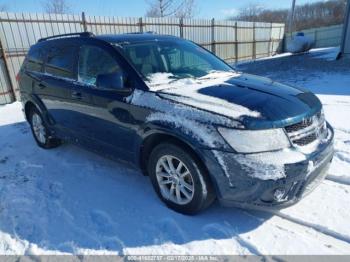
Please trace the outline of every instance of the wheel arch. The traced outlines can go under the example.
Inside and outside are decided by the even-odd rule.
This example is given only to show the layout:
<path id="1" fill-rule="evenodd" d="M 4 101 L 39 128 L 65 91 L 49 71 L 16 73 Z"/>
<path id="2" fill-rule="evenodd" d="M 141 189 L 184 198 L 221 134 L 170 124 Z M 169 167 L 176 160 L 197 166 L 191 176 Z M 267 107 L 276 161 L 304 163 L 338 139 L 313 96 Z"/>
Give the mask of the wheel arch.
<path id="1" fill-rule="evenodd" d="M 147 162 L 152 151 L 156 146 L 160 144 L 165 142 L 174 144 L 180 147 L 185 150 L 197 161 L 200 166 L 207 174 L 210 181 L 211 185 L 215 187 L 215 182 L 214 184 L 208 169 L 205 164 L 204 159 L 195 147 L 195 146 L 188 142 L 183 138 L 171 133 L 166 133 L 162 131 L 154 132 L 143 139 L 140 149 L 139 156 L 139 164 L 144 175 L 148 177 L 147 168 Z"/>
<path id="2" fill-rule="evenodd" d="M 35 108 L 41 113 L 46 124 L 50 124 L 51 122 L 49 119 L 45 105 L 41 102 L 41 100 L 34 95 L 32 95 L 28 100 L 24 102 L 24 113 L 27 120 L 28 122 L 29 120 L 29 116 L 30 110 L 31 108 Z"/>
<path id="3" fill-rule="evenodd" d="M 25 116 L 27 120 L 28 121 L 29 121 L 30 113 L 32 108 L 38 108 L 32 101 L 28 101 L 25 103 L 24 110 Z"/>
<path id="4" fill-rule="evenodd" d="M 216 181 L 210 173 L 205 163 L 204 157 L 201 154 L 198 149 L 196 151 L 196 146 L 190 143 L 184 138 L 180 137 L 175 134 L 162 131 L 158 132 L 155 132 L 151 134 L 144 139 L 140 148 L 139 159 L 139 164 L 141 168 L 143 175 L 148 176 L 147 167 L 147 162 L 152 151 L 157 145 L 164 143 L 171 143 L 178 146 L 183 149 L 192 156 L 195 160 L 200 169 L 204 172 L 210 185 L 209 185 L 212 189 L 213 194 L 217 197 L 220 192 L 218 189 Z"/>

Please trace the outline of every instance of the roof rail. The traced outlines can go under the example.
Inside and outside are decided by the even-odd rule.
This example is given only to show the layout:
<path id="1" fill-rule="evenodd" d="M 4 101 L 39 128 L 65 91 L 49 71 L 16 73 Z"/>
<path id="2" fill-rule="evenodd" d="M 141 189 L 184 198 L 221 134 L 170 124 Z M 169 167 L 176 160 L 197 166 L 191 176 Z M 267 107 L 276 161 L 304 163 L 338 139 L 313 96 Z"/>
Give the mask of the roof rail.
<path id="1" fill-rule="evenodd" d="M 71 37 L 75 36 L 86 37 L 93 37 L 94 35 L 93 33 L 89 32 L 79 32 L 77 33 L 72 33 L 56 35 L 44 38 L 39 39 L 38 42 L 41 42 L 46 41 L 52 39 L 58 38 Z"/>
<path id="2" fill-rule="evenodd" d="M 130 32 L 126 34 L 159 34 L 155 31 L 148 31 L 144 32 Z"/>

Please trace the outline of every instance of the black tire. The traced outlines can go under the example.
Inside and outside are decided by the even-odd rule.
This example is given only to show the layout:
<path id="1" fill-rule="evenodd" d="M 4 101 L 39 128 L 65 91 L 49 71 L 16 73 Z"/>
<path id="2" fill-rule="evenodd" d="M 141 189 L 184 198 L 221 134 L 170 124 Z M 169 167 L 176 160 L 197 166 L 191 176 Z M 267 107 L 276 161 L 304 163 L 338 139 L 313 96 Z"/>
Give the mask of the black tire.
<path id="1" fill-rule="evenodd" d="M 32 107 L 29 114 L 29 118 L 28 118 L 32 133 L 35 140 L 38 146 L 44 149 L 49 149 L 57 147 L 61 144 L 61 140 L 57 138 L 55 138 L 51 136 L 51 132 L 46 123 L 42 115 L 38 109 L 34 107 Z M 41 142 L 35 133 L 33 125 L 33 116 L 35 115 L 39 116 L 42 122 L 45 132 L 45 140 Z"/>
<path id="2" fill-rule="evenodd" d="M 177 212 L 189 215 L 195 214 L 210 206 L 213 202 L 215 198 L 214 191 L 207 173 L 200 162 L 190 153 L 175 144 L 169 143 L 162 143 L 154 148 L 149 158 L 148 165 L 148 172 L 153 186 L 158 196 L 167 206 Z M 173 156 L 183 162 L 193 178 L 193 182 L 194 190 L 192 200 L 186 204 L 177 204 L 163 196 L 157 177 L 156 172 L 158 160 L 167 155 Z"/>

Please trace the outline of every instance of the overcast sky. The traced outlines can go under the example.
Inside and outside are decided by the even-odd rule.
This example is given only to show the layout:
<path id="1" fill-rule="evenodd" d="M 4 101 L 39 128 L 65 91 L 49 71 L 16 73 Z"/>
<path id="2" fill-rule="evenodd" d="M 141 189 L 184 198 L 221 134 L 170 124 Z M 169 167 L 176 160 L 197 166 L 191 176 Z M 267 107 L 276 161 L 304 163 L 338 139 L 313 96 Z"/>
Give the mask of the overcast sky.
<path id="1" fill-rule="evenodd" d="M 67 0 L 67 1 L 71 7 L 73 13 L 80 13 L 83 11 L 90 15 L 125 16 L 139 17 L 144 15 L 147 8 L 147 3 L 143 0 Z M 210 18 L 223 19 L 228 17 L 228 16 L 236 14 L 238 9 L 243 7 L 251 3 L 258 4 L 267 8 L 290 8 L 292 0 L 197 0 L 198 12 L 196 16 L 198 18 Z M 7 9 L 12 12 L 42 12 L 43 10 L 42 4 L 46 0 L 0 0 L 0 5 L 6 5 Z M 320 1 L 321 0 L 297 0 L 297 4 L 302 4 Z"/>

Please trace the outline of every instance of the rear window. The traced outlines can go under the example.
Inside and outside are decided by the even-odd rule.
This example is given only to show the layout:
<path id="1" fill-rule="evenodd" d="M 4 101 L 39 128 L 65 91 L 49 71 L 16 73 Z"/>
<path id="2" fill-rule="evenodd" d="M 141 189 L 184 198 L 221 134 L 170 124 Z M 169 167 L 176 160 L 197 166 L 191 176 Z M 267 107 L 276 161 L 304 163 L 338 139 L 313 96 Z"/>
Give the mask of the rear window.
<path id="1" fill-rule="evenodd" d="M 43 57 L 42 50 L 40 49 L 31 49 L 28 54 L 26 61 L 25 68 L 26 70 L 36 72 L 40 72 L 42 71 L 43 61 Z"/>
<path id="2" fill-rule="evenodd" d="M 65 47 L 60 47 L 52 49 L 49 53 L 45 67 L 45 72 L 51 74 L 55 76 L 74 79 L 75 78 L 74 69 L 75 63 L 76 51 L 75 47 L 67 46 Z"/>

